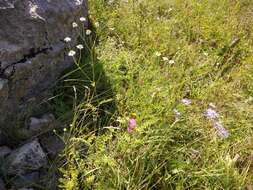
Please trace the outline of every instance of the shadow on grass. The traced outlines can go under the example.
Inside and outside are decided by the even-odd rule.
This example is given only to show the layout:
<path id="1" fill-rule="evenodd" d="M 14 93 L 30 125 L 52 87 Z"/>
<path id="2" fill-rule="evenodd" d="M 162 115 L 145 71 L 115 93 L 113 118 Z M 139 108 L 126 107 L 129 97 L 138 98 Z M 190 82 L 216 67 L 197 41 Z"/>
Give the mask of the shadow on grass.
<path id="1" fill-rule="evenodd" d="M 103 127 L 112 124 L 114 114 L 116 111 L 116 107 L 113 90 L 109 79 L 106 75 L 101 62 L 97 59 L 94 48 L 90 48 L 90 45 L 86 44 L 88 48 L 86 48 L 81 52 L 81 56 L 77 55 L 75 59 L 76 64 L 65 72 L 63 76 L 59 81 L 56 89 L 54 98 L 51 100 L 53 104 L 52 105 L 53 111 L 59 119 L 64 123 L 69 123 L 73 128 L 71 132 L 75 129 L 75 133 L 84 133 L 88 131 L 92 131 L 101 132 Z M 92 40 L 90 44 L 94 43 Z"/>
<path id="2" fill-rule="evenodd" d="M 114 125 L 114 117 L 117 110 L 111 83 L 104 70 L 103 65 L 96 56 L 94 37 L 88 37 L 88 43 L 84 41 L 84 48 L 80 53 L 80 55 L 75 55 L 75 63 L 72 67 L 65 71 L 55 86 L 54 95 L 49 102 L 52 111 L 60 122 L 66 124 L 68 137 L 65 140 L 64 136 L 65 149 L 53 165 L 57 165 L 60 167 L 52 167 L 52 175 L 57 174 L 59 178 L 62 174 L 58 169 L 68 161 L 68 154 L 65 152 L 71 152 L 74 145 L 81 153 L 84 158 L 87 150 L 86 144 L 83 141 L 79 142 L 74 142 L 70 139 L 81 138 L 85 141 L 85 136 L 92 133 L 98 135 L 104 132 L 104 127 Z M 56 133 L 62 134 L 62 130 Z"/>

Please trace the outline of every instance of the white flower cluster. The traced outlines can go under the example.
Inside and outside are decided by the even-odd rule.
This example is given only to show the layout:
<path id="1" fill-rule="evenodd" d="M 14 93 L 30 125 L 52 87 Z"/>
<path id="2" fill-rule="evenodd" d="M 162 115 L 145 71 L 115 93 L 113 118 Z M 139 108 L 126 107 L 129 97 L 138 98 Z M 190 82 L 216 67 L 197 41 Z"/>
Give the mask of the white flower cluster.
<path id="1" fill-rule="evenodd" d="M 68 53 L 68 56 L 72 57 L 76 55 L 76 51 L 72 50 L 71 49 Z M 87 36 L 91 35 L 92 31 L 89 29 L 88 28 L 85 32 L 85 33 Z M 64 41 L 67 43 L 71 42 L 71 38 L 70 37 L 66 37 L 65 36 Z M 81 44 L 78 44 L 76 47 L 77 49 L 81 50 L 85 47 Z M 80 22 L 85 22 L 88 20 L 84 17 L 81 17 L 79 18 Z M 77 22 L 73 22 L 72 25 L 73 28 L 77 28 L 79 26 Z M 99 27 L 99 22 L 96 22 L 95 25 L 97 27 Z"/>
<path id="2" fill-rule="evenodd" d="M 162 59 L 163 61 L 170 64 L 171 65 L 175 64 L 175 61 L 171 59 L 167 58 L 169 57 L 163 56 Z M 162 53 L 158 51 L 156 51 L 155 54 L 156 57 L 161 57 Z"/>

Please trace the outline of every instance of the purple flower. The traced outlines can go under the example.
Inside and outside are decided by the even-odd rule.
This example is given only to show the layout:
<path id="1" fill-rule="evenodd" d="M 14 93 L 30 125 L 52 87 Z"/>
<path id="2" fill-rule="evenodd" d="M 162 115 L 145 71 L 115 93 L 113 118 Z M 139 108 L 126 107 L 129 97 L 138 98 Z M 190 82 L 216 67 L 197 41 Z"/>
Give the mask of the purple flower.
<path id="1" fill-rule="evenodd" d="M 218 119 L 219 115 L 214 109 L 210 108 L 209 108 L 204 112 L 206 113 L 204 113 L 207 118 L 211 120 Z"/>
<path id="2" fill-rule="evenodd" d="M 132 133 L 134 129 L 136 126 L 136 120 L 133 118 L 132 117 L 129 121 L 129 125 L 127 129 L 128 132 L 131 133 Z"/>
<path id="3" fill-rule="evenodd" d="M 186 98 L 182 99 L 181 102 L 185 105 L 190 105 L 191 104 L 191 100 Z"/>
<path id="4" fill-rule="evenodd" d="M 220 122 L 215 122 L 213 127 L 216 129 L 219 136 L 224 139 L 228 137 L 229 135 L 228 131 L 226 130 Z"/>

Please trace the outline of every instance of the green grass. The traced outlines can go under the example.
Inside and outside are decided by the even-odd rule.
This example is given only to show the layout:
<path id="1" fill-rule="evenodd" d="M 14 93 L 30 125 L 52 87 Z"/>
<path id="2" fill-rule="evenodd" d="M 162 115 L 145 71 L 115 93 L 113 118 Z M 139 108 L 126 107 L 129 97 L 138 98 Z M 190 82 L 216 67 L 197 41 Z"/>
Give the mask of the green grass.
<path id="1" fill-rule="evenodd" d="M 58 105 L 56 111 L 63 119 L 66 115 L 66 109 L 72 109 L 66 118 L 73 118 L 69 131 L 70 137 L 66 144 L 66 148 L 63 154 L 66 162 L 60 169 L 63 175 L 60 181 L 60 188 L 69 190 L 90 189 L 106 190 L 175 189 L 252 189 L 253 174 L 252 170 L 253 136 L 253 18 L 253 2 L 249 0 L 234 1 L 230 0 L 130 0 L 126 1 L 122 0 L 109 1 L 101 0 L 89 0 L 90 16 L 93 22 L 99 22 L 94 38 L 97 44 L 90 43 L 91 50 L 83 52 L 81 61 L 75 72 L 65 78 L 63 83 L 64 89 L 58 89 L 63 95 L 56 101 Z M 225 139 L 220 138 L 213 126 L 213 122 L 204 117 L 204 112 L 210 103 L 215 104 L 220 117 L 220 121 L 229 133 L 229 137 Z M 129 134 L 127 130 L 129 118 L 136 118 L 137 126 L 133 133 Z M 189 105 L 185 105 L 180 102 L 185 97 L 193 102 Z M 174 108 L 181 113 L 180 119 L 175 118 Z M 168 61 L 164 61 L 163 57 L 173 60 L 173 64 Z M 157 51 L 161 53 L 160 57 L 156 55 Z M 86 40 L 92 40 L 89 36 Z"/>

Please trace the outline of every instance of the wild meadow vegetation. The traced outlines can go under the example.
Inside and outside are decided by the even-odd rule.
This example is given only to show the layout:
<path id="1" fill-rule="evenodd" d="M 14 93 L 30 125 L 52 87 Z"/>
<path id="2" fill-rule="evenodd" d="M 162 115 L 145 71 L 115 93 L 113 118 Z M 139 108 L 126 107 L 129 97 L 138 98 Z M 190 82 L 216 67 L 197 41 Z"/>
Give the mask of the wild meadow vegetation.
<path id="1" fill-rule="evenodd" d="M 92 23 L 80 39 L 85 47 L 80 56 L 74 55 L 76 66 L 63 77 L 55 99 L 55 111 L 59 118 L 70 125 L 65 131 L 69 138 L 65 138 L 66 147 L 62 155 L 65 161 L 60 170 L 62 174 L 60 181 L 60 188 L 70 190 L 93 189 L 101 190 L 182 189 L 244 189 L 253 190 L 253 48 L 253 0 L 247 0 L 107 0 L 89 0 L 90 19 Z"/>

